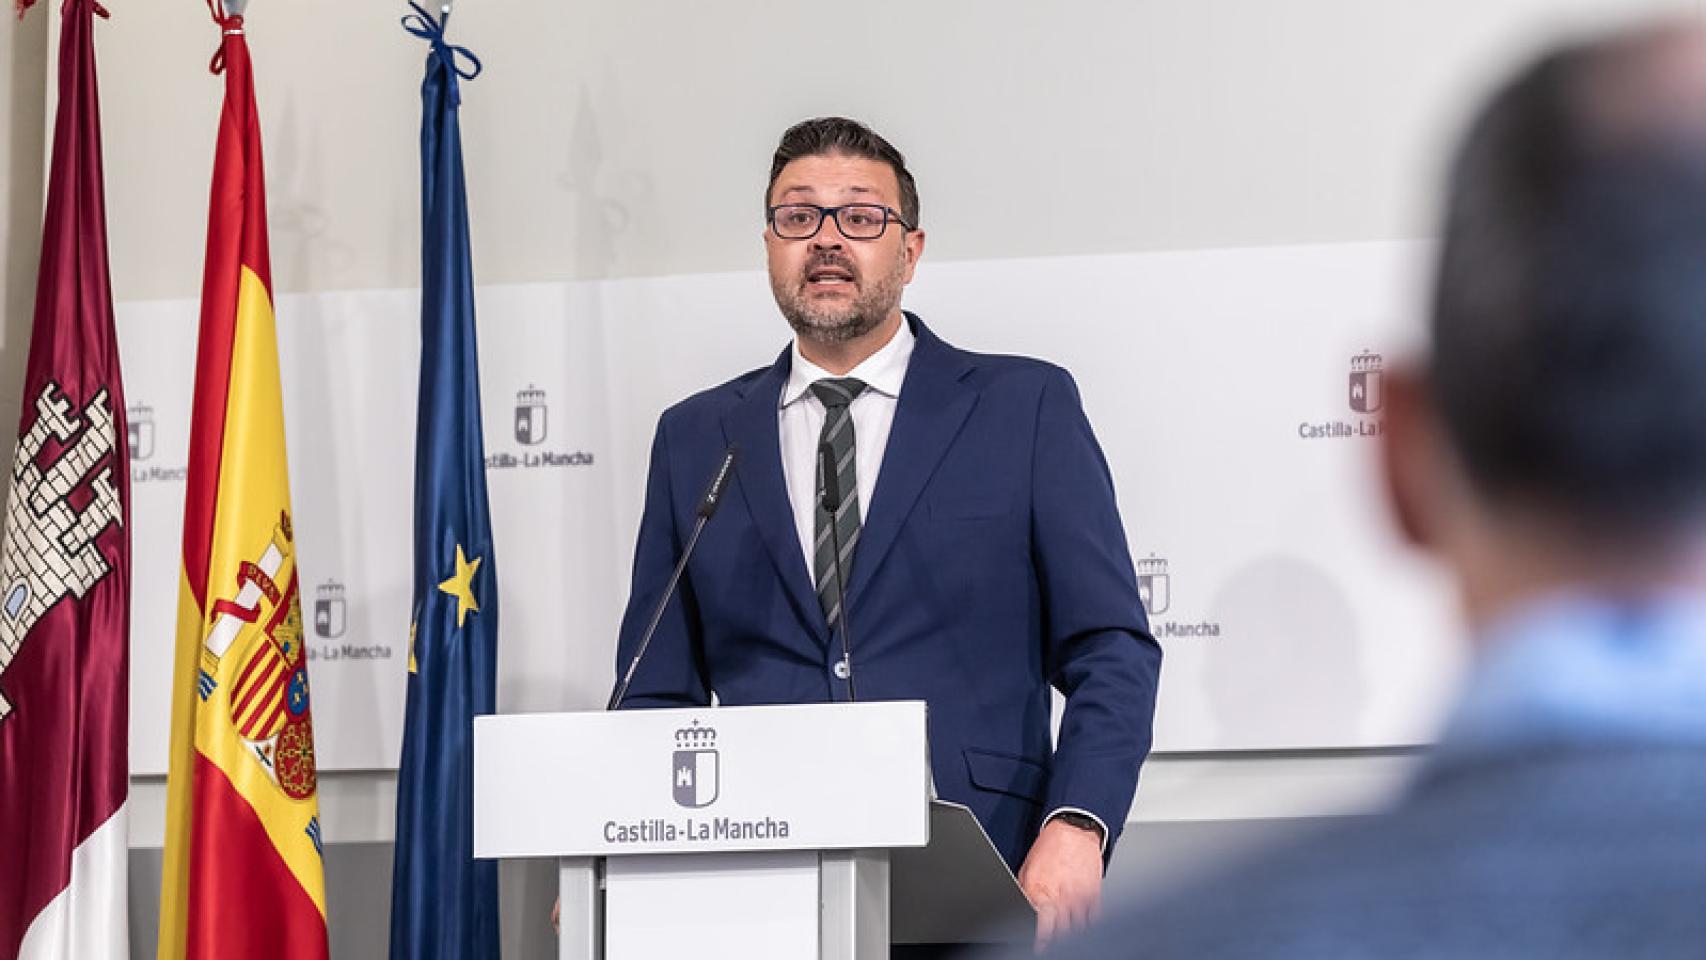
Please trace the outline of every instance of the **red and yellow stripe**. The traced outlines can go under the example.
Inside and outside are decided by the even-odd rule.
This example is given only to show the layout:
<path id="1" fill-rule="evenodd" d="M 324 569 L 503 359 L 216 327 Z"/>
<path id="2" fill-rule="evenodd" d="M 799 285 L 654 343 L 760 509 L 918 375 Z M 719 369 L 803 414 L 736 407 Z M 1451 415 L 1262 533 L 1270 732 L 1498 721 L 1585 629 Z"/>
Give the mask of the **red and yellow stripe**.
<path id="1" fill-rule="evenodd" d="M 241 669 L 232 693 L 232 715 L 239 735 L 248 740 L 259 741 L 275 737 L 283 729 L 286 711 L 284 698 L 285 684 L 290 675 L 290 670 L 275 644 L 265 643 L 259 645 Z"/>

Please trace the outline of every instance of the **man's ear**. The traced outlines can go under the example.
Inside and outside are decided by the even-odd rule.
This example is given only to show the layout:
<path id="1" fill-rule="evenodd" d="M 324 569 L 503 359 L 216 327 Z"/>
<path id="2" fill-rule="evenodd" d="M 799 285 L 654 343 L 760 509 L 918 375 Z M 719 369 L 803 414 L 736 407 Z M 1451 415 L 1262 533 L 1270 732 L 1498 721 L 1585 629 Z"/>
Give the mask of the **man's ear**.
<path id="1" fill-rule="evenodd" d="M 1429 383 L 1419 364 L 1410 363 L 1388 368 L 1384 375 L 1385 410 L 1379 453 L 1381 482 L 1395 524 L 1407 542 L 1422 549 L 1438 548 L 1444 497 L 1449 495 L 1446 480 L 1451 457 Z"/>
<path id="2" fill-rule="evenodd" d="M 918 263 L 922 256 L 925 242 L 925 233 L 921 228 L 908 231 L 904 239 L 904 253 L 907 261 L 903 284 L 910 284 Z"/>

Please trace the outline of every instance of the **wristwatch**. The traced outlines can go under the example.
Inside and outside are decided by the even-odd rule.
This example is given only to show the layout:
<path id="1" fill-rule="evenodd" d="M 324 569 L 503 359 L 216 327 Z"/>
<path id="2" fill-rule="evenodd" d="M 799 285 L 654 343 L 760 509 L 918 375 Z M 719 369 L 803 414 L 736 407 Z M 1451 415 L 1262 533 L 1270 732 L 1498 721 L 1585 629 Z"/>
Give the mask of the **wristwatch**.
<path id="1" fill-rule="evenodd" d="M 1100 837 L 1102 833 L 1102 828 L 1095 818 L 1083 813 L 1068 810 L 1054 814 L 1050 819 L 1061 821 L 1071 826 L 1090 831 Z"/>

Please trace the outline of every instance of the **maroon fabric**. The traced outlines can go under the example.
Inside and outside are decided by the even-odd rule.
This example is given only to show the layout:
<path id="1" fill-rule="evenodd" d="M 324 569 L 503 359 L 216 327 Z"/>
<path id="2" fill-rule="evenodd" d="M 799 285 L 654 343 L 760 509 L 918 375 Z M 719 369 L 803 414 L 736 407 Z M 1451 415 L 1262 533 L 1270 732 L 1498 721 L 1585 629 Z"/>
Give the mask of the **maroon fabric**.
<path id="1" fill-rule="evenodd" d="M 118 499 L 114 522 L 106 523 L 92 541 L 107 571 L 81 591 L 67 590 L 21 634 L 21 645 L 0 676 L 0 693 L 11 706 L 0 723 L 0 920 L 0 960 L 14 958 L 28 924 L 69 882 L 72 850 L 118 809 L 126 797 L 128 772 L 129 470 L 126 420 L 109 281 L 92 19 L 98 10 L 92 0 L 65 0 L 60 50 L 58 107 L 34 319 L 19 431 L 21 439 L 48 419 L 81 425 L 66 438 L 48 437 L 32 461 L 45 474 L 62 458 L 87 452 L 99 393 L 106 391 L 114 442 L 76 480 L 61 502 L 81 516 L 96 508 L 102 473 Z M 51 529 L 50 522 L 8 512 L 6 550 L 36 569 L 45 561 L 9 528 Z M 0 618 L 5 618 L 17 582 L 0 582 Z M 42 417 L 43 390 L 61 401 L 59 415 Z M 60 595 L 37 584 L 31 590 L 41 598 Z M 42 503 L 61 499 L 44 488 Z"/>

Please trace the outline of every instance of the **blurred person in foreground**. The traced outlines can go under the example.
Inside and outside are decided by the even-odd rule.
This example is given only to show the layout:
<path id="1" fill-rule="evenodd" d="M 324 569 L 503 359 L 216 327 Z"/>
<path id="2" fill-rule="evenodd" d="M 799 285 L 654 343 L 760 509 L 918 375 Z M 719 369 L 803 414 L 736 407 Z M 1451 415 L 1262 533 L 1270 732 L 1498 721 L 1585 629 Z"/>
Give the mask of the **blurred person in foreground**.
<path id="1" fill-rule="evenodd" d="M 1392 810 L 1325 829 L 1136 910 L 1111 909 L 1101 925 L 1051 957 L 1613 957 L 1697 955 L 1706 950 L 1706 32 L 1665 24 L 1546 54 L 1496 94 L 1471 125 L 1452 172 L 1432 314 L 1430 356 L 1390 380 L 1382 473 L 1397 523 L 1408 539 L 1441 559 L 1457 580 L 1476 655 L 1473 670 L 1437 746 Z"/>

